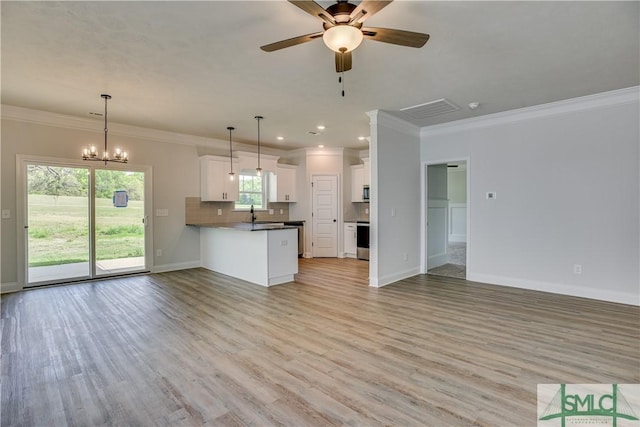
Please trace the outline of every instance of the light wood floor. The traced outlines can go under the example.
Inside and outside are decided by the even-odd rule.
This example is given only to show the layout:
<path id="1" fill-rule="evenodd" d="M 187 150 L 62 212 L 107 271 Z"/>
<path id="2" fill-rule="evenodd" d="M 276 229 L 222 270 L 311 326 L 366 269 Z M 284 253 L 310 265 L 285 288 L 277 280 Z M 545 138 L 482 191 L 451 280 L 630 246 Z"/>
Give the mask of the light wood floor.
<path id="1" fill-rule="evenodd" d="M 419 276 L 379 289 L 367 287 L 368 263 L 355 260 L 316 259 L 301 261 L 297 282 L 266 289 L 200 269 L 27 291 L 2 297 L 2 426 L 125 425 L 234 425 L 466 426 L 536 426 L 536 385 L 540 383 L 640 383 L 640 310 L 636 307 L 486 285 L 434 276 Z"/>

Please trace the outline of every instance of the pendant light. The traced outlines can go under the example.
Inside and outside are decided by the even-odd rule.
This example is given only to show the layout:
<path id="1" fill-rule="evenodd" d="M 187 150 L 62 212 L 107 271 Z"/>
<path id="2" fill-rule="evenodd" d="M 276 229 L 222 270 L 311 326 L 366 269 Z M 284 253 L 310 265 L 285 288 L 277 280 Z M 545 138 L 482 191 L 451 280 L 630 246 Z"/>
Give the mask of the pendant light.
<path id="1" fill-rule="evenodd" d="M 108 144 L 107 140 L 108 136 L 107 115 L 107 101 L 113 97 L 107 94 L 102 94 L 101 97 L 105 100 L 104 123 L 104 150 L 101 158 L 100 156 L 99 158 L 96 146 L 92 145 L 88 148 L 84 148 L 82 155 L 83 160 L 98 161 L 104 161 L 105 166 L 109 162 L 128 163 L 128 157 L 127 152 L 122 151 L 119 147 L 115 147 L 114 157 L 110 159 L 108 151 Z"/>
<path id="2" fill-rule="evenodd" d="M 258 153 L 257 151 L 258 157 L 258 164 L 256 170 L 257 175 L 261 177 L 262 169 L 260 165 L 260 120 L 264 119 L 263 118 L 262 116 L 256 116 L 254 117 L 257 121 L 258 125 L 258 130 L 257 137 L 258 135 L 257 141 Z"/>
<path id="3" fill-rule="evenodd" d="M 226 127 L 229 131 L 229 140 L 230 156 L 229 154 L 230 162 L 230 167 L 229 178 L 232 182 L 234 179 L 235 175 L 233 171 L 233 164 L 232 137 L 232 131 L 236 129 L 233 127 Z"/>

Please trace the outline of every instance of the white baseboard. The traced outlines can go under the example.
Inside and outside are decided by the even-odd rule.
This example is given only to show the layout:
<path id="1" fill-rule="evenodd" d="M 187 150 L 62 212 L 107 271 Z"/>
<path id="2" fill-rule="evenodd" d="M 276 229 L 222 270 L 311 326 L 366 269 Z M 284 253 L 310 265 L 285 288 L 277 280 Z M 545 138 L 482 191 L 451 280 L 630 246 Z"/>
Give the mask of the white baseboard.
<path id="1" fill-rule="evenodd" d="M 17 282 L 9 282 L 5 283 L 0 283 L 0 294 L 16 292 L 21 291 L 22 289 L 18 284 Z"/>
<path id="2" fill-rule="evenodd" d="M 468 272 L 466 280 L 497 285 L 552 293 L 605 301 L 630 305 L 640 306 L 640 295 L 632 293 L 619 292 L 601 289 L 596 289 L 572 285 L 529 280 L 524 279 L 473 273 Z"/>
<path id="3" fill-rule="evenodd" d="M 152 270 L 152 273 L 161 273 L 165 272 L 181 270 L 201 267 L 200 260 L 196 261 L 192 261 L 179 263 L 166 264 L 160 265 L 155 265 Z"/>
<path id="4" fill-rule="evenodd" d="M 420 271 L 420 267 L 416 266 L 409 269 L 398 272 L 380 277 L 376 278 L 369 277 L 369 286 L 374 287 L 381 287 L 397 282 L 397 281 L 418 275 Z"/>

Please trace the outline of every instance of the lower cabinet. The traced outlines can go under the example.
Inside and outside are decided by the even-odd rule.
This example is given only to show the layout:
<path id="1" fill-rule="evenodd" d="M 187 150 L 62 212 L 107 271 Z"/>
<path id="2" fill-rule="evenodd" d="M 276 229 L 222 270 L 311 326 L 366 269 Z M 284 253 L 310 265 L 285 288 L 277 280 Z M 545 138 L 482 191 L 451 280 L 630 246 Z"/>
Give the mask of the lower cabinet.
<path id="1" fill-rule="evenodd" d="M 348 223 L 344 223 L 344 256 L 351 258 L 356 258 L 357 248 L 357 227 L 356 223 Z"/>

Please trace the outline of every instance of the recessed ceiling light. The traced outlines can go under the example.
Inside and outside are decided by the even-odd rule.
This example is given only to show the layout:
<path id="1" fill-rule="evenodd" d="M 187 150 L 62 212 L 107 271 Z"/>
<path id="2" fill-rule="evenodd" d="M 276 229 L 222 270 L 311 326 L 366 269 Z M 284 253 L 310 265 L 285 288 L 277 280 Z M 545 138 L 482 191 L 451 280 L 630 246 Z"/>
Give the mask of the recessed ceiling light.
<path id="1" fill-rule="evenodd" d="M 324 148 L 324 145 L 318 145 L 318 148 Z"/>
<path id="2" fill-rule="evenodd" d="M 280 141 L 284 140 L 284 137 L 280 136 L 277 136 L 277 140 L 281 140 Z"/>
<path id="3" fill-rule="evenodd" d="M 318 125 L 317 128 L 319 130 L 324 130 L 325 128 L 325 126 L 323 125 Z"/>
<path id="4" fill-rule="evenodd" d="M 360 136 L 359 135 L 358 140 L 363 141 L 361 140 L 365 140 L 365 137 L 364 136 Z"/>

